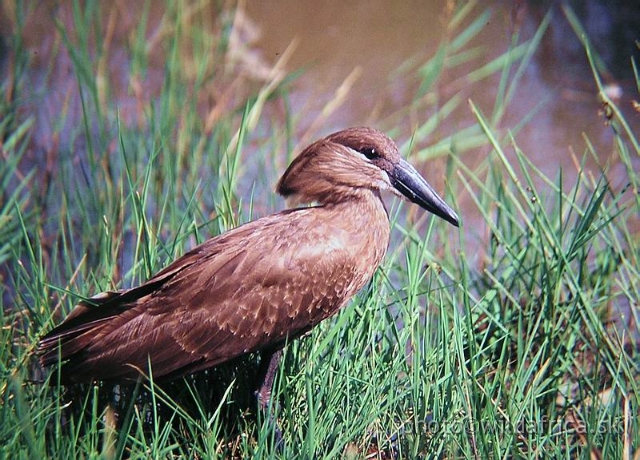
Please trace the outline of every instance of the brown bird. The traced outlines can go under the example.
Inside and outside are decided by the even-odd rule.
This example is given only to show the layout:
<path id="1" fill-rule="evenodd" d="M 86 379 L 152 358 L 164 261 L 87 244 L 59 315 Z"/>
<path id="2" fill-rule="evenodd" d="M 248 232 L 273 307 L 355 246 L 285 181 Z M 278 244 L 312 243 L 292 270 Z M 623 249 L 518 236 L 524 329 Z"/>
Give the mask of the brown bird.
<path id="1" fill-rule="evenodd" d="M 379 192 L 390 191 L 406 198 L 457 227 L 458 217 L 411 165 L 401 158 L 393 141 L 381 132 L 368 128 L 351 128 L 333 134 L 310 145 L 293 161 L 278 183 L 277 192 L 296 204 L 313 205 L 284 211 L 255 220 L 211 239 L 187 253 L 138 287 L 118 292 L 106 292 L 79 303 L 61 324 L 43 337 L 39 345 L 41 363 L 46 366 L 62 361 L 61 378 L 63 383 L 88 382 L 96 380 L 136 380 L 150 368 L 155 379 L 172 379 L 220 364 L 248 353 L 261 352 L 265 363 L 258 398 L 262 406 L 267 404 L 282 348 L 286 342 L 301 336 L 321 321 L 333 315 L 361 289 L 380 265 L 389 243 L 391 225 Z"/>

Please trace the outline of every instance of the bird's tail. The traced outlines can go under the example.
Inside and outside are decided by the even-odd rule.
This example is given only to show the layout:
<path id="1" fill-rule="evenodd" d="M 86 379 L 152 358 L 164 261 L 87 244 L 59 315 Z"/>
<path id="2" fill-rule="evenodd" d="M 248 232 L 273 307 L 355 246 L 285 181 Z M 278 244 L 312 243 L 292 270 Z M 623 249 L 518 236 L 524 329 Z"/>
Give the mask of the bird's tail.
<path id="1" fill-rule="evenodd" d="M 76 305 L 67 318 L 58 326 L 41 338 L 37 350 L 40 362 L 44 366 L 52 365 L 65 360 L 78 353 L 87 347 L 97 332 L 106 321 L 124 311 L 123 298 L 127 291 L 122 292 L 104 292 L 83 301 Z"/>

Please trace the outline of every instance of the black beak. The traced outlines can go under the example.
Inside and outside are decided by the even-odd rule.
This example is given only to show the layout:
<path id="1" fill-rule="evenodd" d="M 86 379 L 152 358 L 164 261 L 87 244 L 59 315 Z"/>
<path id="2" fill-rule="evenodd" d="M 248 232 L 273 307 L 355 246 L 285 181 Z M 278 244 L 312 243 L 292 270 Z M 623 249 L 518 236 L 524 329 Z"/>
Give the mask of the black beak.
<path id="1" fill-rule="evenodd" d="M 460 223 L 457 215 L 432 188 L 422 176 L 418 173 L 414 167 L 402 159 L 395 166 L 390 176 L 391 183 L 395 188 L 411 201 L 417 204 L 426 210 L 443 219 L 457 227 Z"/>

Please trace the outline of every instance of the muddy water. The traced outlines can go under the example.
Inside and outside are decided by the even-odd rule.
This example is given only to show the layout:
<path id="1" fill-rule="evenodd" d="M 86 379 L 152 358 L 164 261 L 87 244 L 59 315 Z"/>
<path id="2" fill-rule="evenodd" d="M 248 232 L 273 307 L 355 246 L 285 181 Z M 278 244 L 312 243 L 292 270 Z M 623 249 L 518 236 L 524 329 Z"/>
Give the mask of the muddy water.
<path id="1" fill-rule="evenodd" d="M 245 14 L 255 22 L 262 34 L 258 44 L 266 59 L 277 59 L 292 41 L 298 43 L 289 67 L 307 69 L 292 88 L 293 109 L 300 118 L 301 127 L 311 124 L 322 108 L 334 97 L 336 90 L 345 80 L 352 83 L 347 101 L 326 119 L 321 128 L 323 133 L 349 125 L 377 123 L 388 129 L 397 128 L 406 136 L 411 135 L 412 123 L 424 118 L 394 120 L 396 126 L 385 126 L 385 117 L 402 109 L 415 92 L 415 77 L 398 75 L 398 68 L 412 59 L 425 61 L 435 53 L 446 32 L 446 24 L 450 18 L 449 3 L 440 0 L 400 2 L 391 3 L 381 0 L 348 2 L 335 1 L 294 3 L 281 0 L 266 2 L 247 2 Z M 573 153 L 580 157 L 586 148 L 585 135 L 605 161 L 612 153 L 612 132 L 606 122 L 584 51 L 559 8 L 553 11 L 550 27 L 537 53 L 527 67 L 514 99 L 500 125 L 506 129 L 515 127 L 534 110 L 539 110 L 516 136 L 517 143 L 543 171 L 551 174 L 560 167 L 574 169 Z M 466 48 L 479 50 L 479 57 L 467 65 L 447 70 L 433 90 L 444 101 L 455 92 L 471 100 L 486 114 L 491 114 L 499 84 L 499 74 L 473 82 L 464 81 L 467 73 L 508 50 L 513 32 L 519 32 L 521 41 L 532 37 L 548 9 L 528 5 L 523 2 L 494 2 L 475 7 L 478 15 L 490 4 L 491 15 L 482 31 Z M 618 101 L 630 120 L 638 126 L 638 116 L 632 112 L 631 99 L 637 98 L 629 65 L 621 61 L 620 47 L 632 48 L 627 41 L 617 42 L 612 29 L 618 27 L 613 17 L 607 24 L 607 9 L 599 6 L 597 2 L 586 2 L 595 5 L 583 12 L 581 18 L 596 36 L 596 46 L 609 66 L 620 72 L 603 75 L 621 97 Z M 461 104 L 430 139 L 433 143 L 475 122 L 468 104 Z M 613 166 L 613 171 L 620 183 L 625 182 L 624 172 Z M 470 157 L 482 157 L 482 152 L 471 152 Z"/>
<path id="2" fill-rule="evenodd" d="M 287 71 L 304 70 L 288 87 L 290 108 L 294 115 L 296 139 L 303 143 L 345 126 L 372 125 L 391 133 L 403 145 L 420 125 L 456 94 L 462 102 L 424 139 L 403 154 L 412 154 L 477 123 L 467 101 L 472 101 L 487 117 L 492 113 L 500 84 L 498 72 L 483 78 L 472 78 L 472 72 L 508 50 L 515 32 L 521 42 L 532 38 L 549 9 L 538 2 L 515 2 L 485 1 L 477 4 L 459 27 L 450 29 L 453 2 L 439 0 L 396 2 L 374 0 L 306 2 L 274 1 L 240 3 L 245 32 L 238 37 L 251 52 L 245 54 L 245 64 L 259 79 L 293 42 L 296 47 L 286 65 Z M 552 176 L 562 167 L 568 188 L 575 173 L 575 157 L 581 158 L 587 147 L 587 138 L 599 156 L 586 164 L 597 175 L 597 163 L 609 164 L 609 180 L 618 190 L 630 180 L 615 151 L 611 128 L 606 122 L 584 51 L 559 7 L 555 9 L 539 49 L 527 65 L 512 100 L 496 129 L 501 136 L 528 120 L 514 135 L 520 149 L 545 173 Z M 38 165 L 56 142 L 64 143 L 82 122 L 82 112 L 70 58 L 63 51 L 53 66 L 47 58 L 59 43 L 52 18 L 56 17 L 72 29 L 71 10 L 61 6 L 52 9 L 44 2 L 32 13 L 24 42 L 33 62 L 30 78 L 37 95 L 33 107 L 36 117 L 33 162 Z M 637 132 L 640 118 L 630 102 L 638 98 L 628 60 L 633 51 L 633 37 L 640 19 L 638 11 L 620 0 L 614 8 L 596 0 L 577 3 L 576 10 L 610 71 L 602 76 L 616 94 L 618 103 Z M 110 79 L 121 119 L 126 123 L 136 123 L 137 94 L 132 96 L 126 36 L 131 30 L 141 11 L 114 8 L 106 11 L 111 57 L 101 78 Z M 471 21 L 485 13 L 490 9 L 480 32 L 462 51 L 473 51 L 474 57 L 462 65 L 448 67 L 427 92 L 433 103 L 408 112 L 420 84 L 415 69 L 435 55 L 443 39 L 455 40 Z M 243 181 L 245 190 L 259 198 L 271 193 L 278 171 L 270 171 L 267 179 L 264 170 L 247 168 Z M 472 168 L 484 161 L 491 149 L 486 145 L 463 149 L 464 140 L 460 135 L 452 141 L 462 162 Z M 163 57 L 151 54 L 147 79 L 141 89 L 149 99 L 162 86 Z M 417 165 L 438 190 L 445 190 L 443 159 Z M 468 196 L 460 195 L 457 204 L 468 231 L 476 228 L 477 215 Z M 161 4 L 151 4 L 148 41 L 152 42 L 163 12 Z M 59 140 L 51 137 L 61 107 L 68 107 L 67 127 L 60 130 Z M 260 213 L 271 212 L 273 200 L 255 204 Z M 200 14 L 215 14 L 215 8 L 203 9 Z M 640 170 L 639 158 L 634 157 L 634 171 Z M 82 150 L 82 145 L 72 145 L 69 150 Z M 337 99 L 342 103 L 336 106 L 326 106 Z"/>
<path id="3" fill-rule="evenodd" d="M 463 101 L 428 138 L 415 146 L 414 151 L 439 141 L 476 122 L 467 100 L 472 101 L 488 118 L 493 111 L 500 81 L 499 72 L 480 80 L 469 77 L 472 71 L 507 51 L 516 32 L 520 42 L 531 39 L 549 11 L 549 7 L 535 6 L 540 2 L 483 2 L 448 38 L 455 37 L 488 6 L 490 13 L 482 30 L 465 48 L 476 50 L 477 56 L 464 65 L 447 69 L 430 91 L 438 101 L 430 112 L 396 115 L 410 104 L 419 83 L 411 72 L 399 72 L 399 68 L 411 68 L 408 62 L 425 62 L 436 53 L 439 45 L 446 39 L 451 16 L 450 3 L 436 0 L 401 2 L 388 2 L 383 0 L 344 2 L 336 1 L 294 3 L 284 0 L 266 2 L 247 2 L 245 12 L 261 33 L 257 45 L 266 60 L 277 60 L 293 41 L 297 46 L 288 64 L 291 69 L 302 68 L 306 70 L 291 87 L 292 110 L 298 118 L 301 133 L 310 126 L 318 129 L 315 137 L 349 125 L 370 124 L 392 132 L 400 144 L 410 137 L 415 126 L 429 117 L 439 106 L 458 93 Z M 591 142 L 598 157 L 587 158 L 586 166 L 595 177 L 599 176 L 599 164 L 609 164 L 608 177 L 614 189 L 619 190 L 629 182 L 629 172 L 617 156 L 612 129 L 607 123 L 584 49 L 561 9 L 552 9 L 549 27 L 536 53 L 526 67 L 513 98 L 496 129 L 498 135 L 505 135 L 524 120 L 529 119 L 514 135 L 517 145 L 543 173 L 554 179 L 562 168 L 565 188 L 569 189 L 574 183 L 578 164 Z M 632 35 L 640 21 L 640 13 L 620 7 L 608 9 L 599 2 L 583 2 L 575 9 L 593 41 L 607 68 L 602 77 L 612 90 L 618 104 L 638 133 L 640 117 L 633 109 L 632 100 L 638 98 L 628 57 L 634 53 Z M 470 197 L 464 194 L 457 197 L 457 205 L 464 223 L 466 240 L 475 247 L 483 247 L 486 240 L 481 220 Z M 443 159 L 418 166 L 439 191 L 444 189 Z M 490 148 L 486 145 L 456 152 L 463 162 L 473 169 L 489 155 Z M 347 82 L 349 91 L 344 103 L 318 123 L 318 115 L 336 96 L 336 89 Z M 640 171 L 640 159 L 635 157 L 633 171 Z M 505 150 L 513 157 L 513 150 L 505 142 Z M 482 260 L 482 251 L 470 251 L 478 257 Z M 632 199 L 633 190 L 628 190 L 626 199 Z"/>

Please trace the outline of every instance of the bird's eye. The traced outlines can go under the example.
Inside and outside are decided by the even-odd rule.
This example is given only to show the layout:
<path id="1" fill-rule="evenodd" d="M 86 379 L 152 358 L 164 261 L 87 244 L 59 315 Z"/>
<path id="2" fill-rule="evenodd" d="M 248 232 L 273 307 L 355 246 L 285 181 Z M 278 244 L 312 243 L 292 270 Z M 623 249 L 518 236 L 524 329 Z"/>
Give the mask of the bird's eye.
<path id="1" fill-rule="evenodd" d="M 375 148 L 367 147 L 360 150 L 360 152 L 366 157 L 371 160 L 375 159 L 379 157 L 378 151 Z"/>

